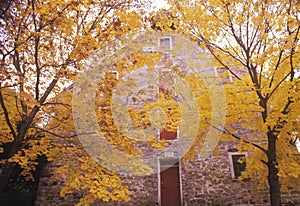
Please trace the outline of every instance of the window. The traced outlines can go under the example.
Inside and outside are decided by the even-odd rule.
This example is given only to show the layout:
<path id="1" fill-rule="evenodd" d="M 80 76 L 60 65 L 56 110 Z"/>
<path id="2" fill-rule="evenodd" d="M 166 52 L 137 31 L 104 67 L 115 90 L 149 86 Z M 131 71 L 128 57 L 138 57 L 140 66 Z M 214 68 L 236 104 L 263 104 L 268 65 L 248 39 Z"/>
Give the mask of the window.
<path id="1" fill-rule="evenodd" d="M 177 131 L 168 131 L 164 129 L 163 128 L 160 132 L 160 139 L 163 140 L 161 139 L 168 140 L 176 140 L 178 139 L 177 135 Z"/>
<path id="2" fill-rule="evenodd" d="M 173 49 L 172 46 L 172 37 L 163 37 L 165 38 L 161 38 L 159 41 L 159 46 L 162 51 L 169 51 Z"/>
<path id="3" fill-rule="evenodd" d="M 116 79 L 120 78 L 119 77 L 119 75 L 118 71 L 114 70 L 112 70 L 112 72 Z"/>
<path id="4" fill-rule="evenodd" d="M 175 72 L 170 69 L 166 68 L 161 68 L 163 69 L 159 69 L 158 77 L 159 91 L 165 94 L 171 94 L 175 95 L 175 86 L 177 81 L 176 80 L 176 75 L 174 74 Z"/>
<path id="5" fill-rule="evenodd" d="M 232 178 L 235 179 L 241 176 L 242 171 L 244 171 L 246 166 L 246 164 L 245 159 L 246 155 L 245 153 L 233 152 L 228 152 L 229 162 L 230 169 L 231 175 Z"/>
<path id="6" fill-rule="evenodd" d="M 162 68 L 158 70 L 158 82 L 159 86 L 158 89 L 158 93 L 168 96 L 176 95 L 175 88 L 176 81 L 176 77 L 171 69 L 166 68 Z M 167 131 L 166 129 L 162 129 L 160 132 L 159 137 L 160 135 L 160 139 L 171 140 L 178 140 L 178 129 L 177 127 L 177 131 Z M 168 109 L 167 113 L 171 112 L 173 108 L 170 106 Z"/>

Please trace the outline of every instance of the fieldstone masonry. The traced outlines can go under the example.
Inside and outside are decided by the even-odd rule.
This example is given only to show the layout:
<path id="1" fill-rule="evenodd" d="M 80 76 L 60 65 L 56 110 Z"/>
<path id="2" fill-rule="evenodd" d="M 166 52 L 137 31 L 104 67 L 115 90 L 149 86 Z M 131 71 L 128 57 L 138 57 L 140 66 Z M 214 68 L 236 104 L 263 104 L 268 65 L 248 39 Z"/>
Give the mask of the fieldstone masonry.
<path id="1" fill-rule="evenodd" d="M 223 142 L 218 144 L 219 156 L 210 155 L 206 160 L 200 160 L 196 157 L 192 159 L 189 163 L 180 163 L 181 172 L 182 194 L 183 206 L 205 206 L 250 205 L 270 205 L 268 191 L 259 191 L 255 182 L 251 181 L 239 181 L 231 177 L 228 158 L 228 151 L 234 147 L 232 142 Z M 159 205 L 158 198 L 158 188 L 159 184 L 158 179 L 158 173 L 153 175 L 141 177 L 125 176 L 122 177 L 123 182 L 128 185 L 131 192 L 131 201 L 125 203 L 113 202 L 106 203 L 99 201 L 93 205 L 113 206 L 117 205 L 136 206 L 152 206 Z M 55 165 L 49 164 L 44 170 L 41 177 L 35 206 L 55 205 L 58 206 L 71 206 L 76 204 L 83 195 L 78 191 L 71 195 L 60 197 L 59 192 L 63 183 L 50 181 L 50 174 L 56 169 Z M 300 205 L 300 191 L 291 191 L 282 195 L 282 200 L 284 205 L 289 206 L 295 206 Z"/>

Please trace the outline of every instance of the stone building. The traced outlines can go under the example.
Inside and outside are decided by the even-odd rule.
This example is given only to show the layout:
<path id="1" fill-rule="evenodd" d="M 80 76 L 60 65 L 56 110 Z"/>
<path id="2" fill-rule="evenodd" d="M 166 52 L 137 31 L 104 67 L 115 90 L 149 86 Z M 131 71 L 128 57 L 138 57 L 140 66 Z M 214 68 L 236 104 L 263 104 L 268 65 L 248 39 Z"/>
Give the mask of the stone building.
<path id="1" fill-rule="evenodd" d="M 232 142 L 223 142 L 218 145 L 219 152 L 219 156 L 211 155 L 204 161 L 196 157 L 190 162 L 185 164 L 180 161 L 174 164 L 177 159 L 168 158 L 160 159 L 158 162 L 161 168 L 165 167 L 172 166 L 160 173 L 142 177 L 137 177 L 123 176 L 122 179 L 125 184 L 128 183 L 129 188 L 132 193 L 130 201 L 126 203 L 110 202 L 111 203 L 97 202 L 94 205 L 139 205 L 144 206 L 165 205 L 169 206 L 182 205 L 184 206 L 189 205 L 193 206 L 204 205 L 218 206 L 235 205 L 270 205 L 269 198 L 269 194 L 267 190 L 263 191 L 257 189 L 257 183 L 253 181 L 240 181 L 237 179 L 243 166 L 238 163 L 236 158 L 243 154 L 238 153 L 234 147 Z M 60 198 L 59 193 L 62 183 L 54 182 L 49 181 L 51 171 L 55 170 L 55 166 L 48 166 L 44 171 L 39 184 L 38 194 L 35 205 L 56 205 L 67 206 L 75 205 L 81 196 L 81 194 L 68 195 Z M 295 206 L 300 204 L 300 191 L 292 191 L 281 194 L 284 205 Z"/>
<path id="2" fill-rule="evenodd" d="M 122 179 L 126 185 L 128 182 L 129 190 L 133 193 L 130 195 L 131 201 L 125 203 L 113 202 L 106 203 L 102 202 L 97 202 L 93 205 L 128 205 L 153 206 L 158 205 L 165 206 L 174 206 L 178 205 L 187 206 L 202 206 L 252 205 L 270 205 L 268 190 L 262 191 L 257 189 L 257 183 L 253 181 L 240 181 L 237 179 L 243 166 L 238 163 L 236 157 L 243 154 L 237 153 L 233 143 L 231 142 L 223 142 L 218 144 L 219 156 L 211 155 L 204 161 L 196 157 L 190 162 L 185 164 L 180 161 L 174 164 L 174 159 L 170 158 L 160 159 L 159 164 L 161 168 L 172 165 L 172 166 L 160 173 L 142 177 L 137 177 L 123 176 Z M 68 206 L 75 205 L 78 201 L 82 194 L 77 193 L 63 197 L 58 196 L 61 187 L 61 183 L 49 181 L 51 171 L 55 170 L 55 166 L 50 166 L 44 170 L 39 185 L 38 195 L 35 204 L 37 206 L 51 205 Z M 282 194 L 283 205 L 296 206 L 300 204 L 300 191 L 291 191 Z"/>
<path id="3" fill-rule="evenodd" d="M 247 154 L 237 152 L 237 144 L 231 141 L 222 141 L 217 144 L 219 155 L 210 154 L 205 160 L 199 156 L 195 156 L 190 162 L 184 163 L 181 159 L 182 156 L 179 150 L 172 150 L 167 152 L 163 152 L 158 156 L 154 163 L 158 172 L 154 174 L 140 177 L 138 176 L 125 175 L 121 176 L 124 184 L 128 184 L 131 195 L 131 200 L 125 203 L 113 202 L 106 203 L 99 201 L 93 205 L 122 205 L 134 206 L 138 205 L 145 206 L 153 206 L 157 205 L 164 206 L 207 206 L 248 205 L 270 205 L 269 194 L 268 190 L 258 190 L 257 182 L 251 180 L 239 181 L 238 178 L 245 167 L 247 163 L 242 163 L 238 160 Z M 38 194 L 35 204 L 36 206 L 53 205 L 64 206 L 75 205 L 83 194 L 77 193 L 60 198 L 59 193 L 62 183 L 49 181 L 51 173 L 55 170 L 56 166 L 50 164 L 44 170 L 43 175 L 40 180 Z M 282 200 L 284 205 L 300 205 L 300 191 L 291 191 L 282 194 Z M 180 132 L 168 132 L 163 130 L 159 133 L 158 138 L 165 139 L 179 149 L 182 143 L 178 137 Z M 159 46 L 163 46 L 170 50 L 176 47 L 176 43 L 180 44 L 175 37 L 164 37 L 159 40 Z M 213 75 L 216 73 L 214 69 L 205 67 L 208 65 L 203 63 L 202 72 Z M 178 61 L 184 61 L 185 55 L 182 55 Z M 159 90 L 162 91 L 165 89 L 160 87 Z M 185 50 L 180 53 L 185 53 Z"/>

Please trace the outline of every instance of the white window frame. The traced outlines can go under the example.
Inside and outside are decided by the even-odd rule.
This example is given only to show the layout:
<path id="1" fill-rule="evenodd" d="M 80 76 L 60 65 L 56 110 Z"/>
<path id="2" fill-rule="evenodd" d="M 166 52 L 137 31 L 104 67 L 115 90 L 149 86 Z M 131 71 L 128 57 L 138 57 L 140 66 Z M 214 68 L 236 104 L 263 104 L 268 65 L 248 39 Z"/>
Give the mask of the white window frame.
<path id="1" fill-rule="evenodd" d="M 243 152 L 228 152 L 229 167 L 230 169 L 231 177 L 232 179 L 236 179 L 239 177 L 235 177 L 235 173 L 234 168 L 233 160 L 232 156 L 237 155 L 244 155 L 246 159 L 247 155 L 247 153 Z"/>
<path id="2" fill-rule="evenodd" d="M 173 50 L 173 40 L 171 36 L 164 36 L 166 37 L 159 38 L 158 43 L 158 47 L 161 48 L 161 40 L 168 39 L 169 39 L 169 44 L 170 42 L 169 46 L 169 49 L 166 50 L 167 52 Z"/>
<path id="3" fill-rule="evenodd" d="M 119 75 L 118 71 L 114 70 L 112 70 L 112 72 L 116 78 L 117 79 L 119 79 Z"/>

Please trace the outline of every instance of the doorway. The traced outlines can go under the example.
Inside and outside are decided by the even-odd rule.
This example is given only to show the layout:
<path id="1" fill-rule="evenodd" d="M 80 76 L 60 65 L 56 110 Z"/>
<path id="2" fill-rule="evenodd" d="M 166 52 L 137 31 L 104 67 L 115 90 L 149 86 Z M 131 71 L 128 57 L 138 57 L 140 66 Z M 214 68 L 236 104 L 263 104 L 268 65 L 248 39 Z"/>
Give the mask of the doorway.
<path id="1" fill-rule="evenodd" d="M 160 189 L 160 206 L 181 206 L 181 191 L 179 163 L 178 159 L 160 159 Z"/>

